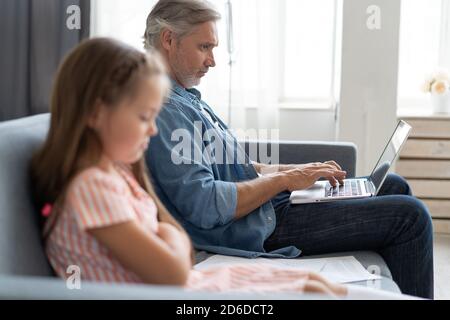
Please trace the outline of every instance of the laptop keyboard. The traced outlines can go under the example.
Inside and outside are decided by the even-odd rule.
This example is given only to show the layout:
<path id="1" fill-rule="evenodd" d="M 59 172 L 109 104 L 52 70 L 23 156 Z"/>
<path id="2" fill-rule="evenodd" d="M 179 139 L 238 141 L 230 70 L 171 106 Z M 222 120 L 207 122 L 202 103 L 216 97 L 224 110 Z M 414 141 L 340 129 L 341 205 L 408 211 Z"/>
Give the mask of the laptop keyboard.
<path id="1" fill-rule="evenodd" d="M 350 196 L 354 196 L 361 195 L 362 191 L 359 183 L 355 180 L 346 180 L 343 185 L 338 185 L 340 186 L 332 187 L 328 182 L 325 192 L 325 197 L 335 197 Z"/>

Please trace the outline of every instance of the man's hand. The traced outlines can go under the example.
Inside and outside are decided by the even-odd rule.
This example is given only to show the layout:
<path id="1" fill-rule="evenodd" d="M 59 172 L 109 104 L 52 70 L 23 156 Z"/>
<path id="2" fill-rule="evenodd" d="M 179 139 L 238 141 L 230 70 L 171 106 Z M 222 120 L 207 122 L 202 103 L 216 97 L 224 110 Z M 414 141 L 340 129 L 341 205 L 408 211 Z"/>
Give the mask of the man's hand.
<path id="1" fill-rule="evenodd" d="M 340 166 L 333 161 L 332 162 L 320 163 L 313 163 L 299 166 L 287 171 L 283 173 L 285 178 L 287 189 L 288 191 L 301 190 L 306 189 L 312 186 L 315 182 L 321 178 L 326 178 L 334 188 L 338 183 L 342 183 L 346 176 L 346 172 L 341 170 Z"/>
<path id="2" fill-rule="evenodd" d="M 258 173 L 262 174 L 262 175 L 275 173 L 276 172 L 288 172 L 294 170 L 300 170 L 307 169 L 312 167 L 316 167 L 318 169 L 323 169 L 324 166 L 328 165 L 327 169 L 328 168 L 337 170 L 342 172 L 342 169 L 340 165 L 334 161 L 330 160 L 323 163 L 319 162 L 312 163 L 306 164 L 301 164 L 279 165 L 267 165 L 253 162 L 253 164 Z M 337 175 L 339 176 L 329 178 L 330 184 L 336 187 L 337 183 L 342 184 L 345 177 L 341 178 L 341 175 Z"/>
<path id="3" fill-rule="evenodd" d="M 333 168 L 334 168 L 339 171 L 343 171 L 340 165 L 334 161 L 332 160 L 330 161 L 323 162 L 325 163 L 323 164 L 329 165 Z M 346 175 L 346 173 L 342 179 L 340 176 L 335 177 L 337 181 L 339 184 L 343 184 L 344 183 L 343 180 L 345 179 Z M 331 183 L 333 187 L 336 186 L 336 182 L 335 180 L 335 184 Z M 320 166 L 320 163 L 319 164 Z"/>
<path id="4" fill-rule="evenodd" d="M 281 192 L 288 190 L 290 191 L 306 189 L 313 185 L 319 178 L 326 178 L 332 186 L 336 186 L 338 182 L 342 183 L 346 176 L 346 172 L 334 161 L 328 161 L 324 163 L 315 163 L 299 165 L 267 165 L 254 163 L 256 170 L 263 175 L 253 180 L 236 183 L 238 193 L 237 206 L 235 215 L 236 219 L 240 219 L 265 203 Z"/>

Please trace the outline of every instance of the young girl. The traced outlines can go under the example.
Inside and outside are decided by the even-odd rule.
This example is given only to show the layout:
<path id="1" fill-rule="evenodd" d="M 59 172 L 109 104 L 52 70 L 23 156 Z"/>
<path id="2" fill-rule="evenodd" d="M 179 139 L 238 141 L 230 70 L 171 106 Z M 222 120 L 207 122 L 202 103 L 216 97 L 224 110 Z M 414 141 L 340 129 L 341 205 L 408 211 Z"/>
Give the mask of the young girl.
<path id="1" fill-rule="evenodd" d="M 152 136 L 157 134 L 155 121 L 169 88 L 169 82 L 162 65 L 155 55 L 147 55 L 114 40 L 99 38 L 83 42 L 66 57 L 58 72 L 52 96 L 50 129 L 45 144 L 32 158 L 31 171 L 36 200 L 46 218 L 44 226 L 45 249 L 51 264 L 57 274 L 63 278 L 67 277 L 66 269 L 72 264 L 80 267 L 82 280 L 112 282 L 134 282 L 183 286 L 188 289 L 217 291 L 298 292 L 311 291 L 339 295 L 346 294 L 346 287 L 329 283 L 318 275 L 295 269 L 281 269 L 265 265 L 234 265 L 226 267 L 212 267 L 204 271 L 192 271 L 193 251 L 189 237 L 159 201 L 150 185 L 143 156 Z"/>

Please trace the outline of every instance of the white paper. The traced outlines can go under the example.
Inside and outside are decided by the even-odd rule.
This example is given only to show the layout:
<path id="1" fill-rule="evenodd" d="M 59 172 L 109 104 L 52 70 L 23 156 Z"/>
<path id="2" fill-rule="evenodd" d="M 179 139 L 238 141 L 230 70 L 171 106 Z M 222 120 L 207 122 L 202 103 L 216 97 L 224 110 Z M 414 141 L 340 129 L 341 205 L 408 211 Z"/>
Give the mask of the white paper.
<path id="1" fill-rule="evenodd" d="M 380 290 L 368 287 L 365 287 L 357 285 L 347 285 L 348 293 L 344 300 L 424 300 L 420 298 L 402 294 L 385 291 Z"/>
<path id="2" fill-rule="evenodd" d="M 365 269 L 362 265 L 355 257 L 351 256 L 344 257 L 339 257 L 327 258 L 327 262 L 325 266 L 319 273 L 326 278 L 332 281 L 340 283 L 347 283 L 372 280 L 381 279 L 381 276 L 372 274 Z"/>
<path id="3" fill-rule="evenodd" d="M 245 258 L 220 255 L 215 255 L 194 266 L 194 269 L 200 270 L 214 266 L 221 266 L 233 264 L 259 264 L 263 263 L 272 265 L 278 267 L 285 267 L 296 268 L 315 272 L 320 274 L 329 280 L 334 282 L 343 283 L 381 279 L 381 277 L 368 272 L 355 257 L 351 256 L 326 258 L 308 259 L 271 259 L 263 258 L 249 259 Z"/>

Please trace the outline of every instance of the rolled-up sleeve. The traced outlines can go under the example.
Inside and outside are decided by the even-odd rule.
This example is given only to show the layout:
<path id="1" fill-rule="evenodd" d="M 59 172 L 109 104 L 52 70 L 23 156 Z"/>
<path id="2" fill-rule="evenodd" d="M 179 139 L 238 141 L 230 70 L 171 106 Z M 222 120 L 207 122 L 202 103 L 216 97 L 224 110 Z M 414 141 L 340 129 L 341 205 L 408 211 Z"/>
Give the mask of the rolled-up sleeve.
<path id="1" fill-rule="evenodd" d="M 227 224 L 233 220 L 237 205 L 237 187 L 234 182 L 222 181 L 215 178 L 211 165 L 194 157 L 195 152 L 203 156 L 203 143 L 201 138 L 194 139 L 194 137 L 202 137 L 202 132 L 186 114 L 173 105 L 168 105 L 163 108 L 157 120 L 159 132 L 158 136 L 152 138 L 146 157 L 147 163 L 154 181 L 165 196 L 176 209 L 181 217 L 198 228 L 205 229 L 210 229 Z M 181 143 L 191 147 L 188 154 L 178 152 L 174 154 Z M 183 135 L 173 135 L 176 130 Z M 181 141 L 187 138 L 191 141 Z"/>

